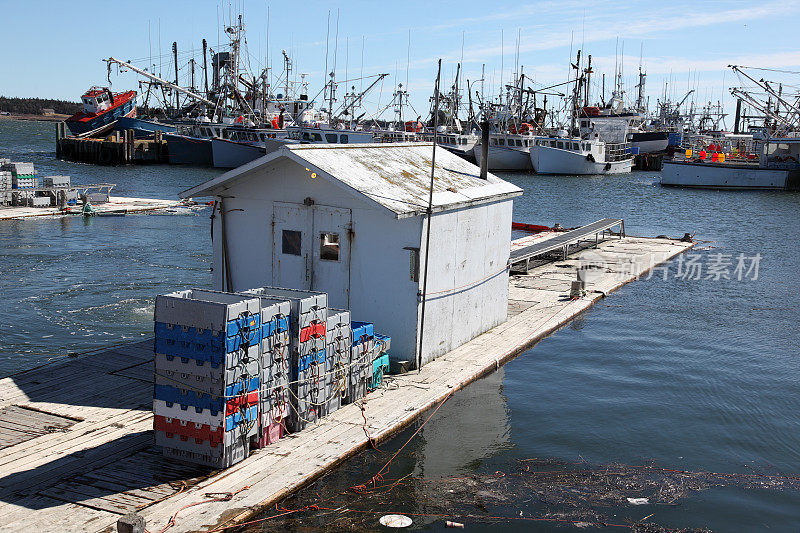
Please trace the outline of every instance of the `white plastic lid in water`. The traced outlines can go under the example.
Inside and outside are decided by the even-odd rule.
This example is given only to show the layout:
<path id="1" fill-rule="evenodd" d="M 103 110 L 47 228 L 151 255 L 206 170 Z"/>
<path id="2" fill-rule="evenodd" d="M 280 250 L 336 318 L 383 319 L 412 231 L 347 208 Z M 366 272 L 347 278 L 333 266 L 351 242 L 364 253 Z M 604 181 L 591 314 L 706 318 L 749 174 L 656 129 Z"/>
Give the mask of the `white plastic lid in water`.
<path id="1" fill-rule="evenodd" d="M 379 521 L 383 526 L 395 528 L 403 528 L 408 527 L 412 524 L 412 520 L 408 516 L 393 514 L 385 515 L 380 518 Z"/>

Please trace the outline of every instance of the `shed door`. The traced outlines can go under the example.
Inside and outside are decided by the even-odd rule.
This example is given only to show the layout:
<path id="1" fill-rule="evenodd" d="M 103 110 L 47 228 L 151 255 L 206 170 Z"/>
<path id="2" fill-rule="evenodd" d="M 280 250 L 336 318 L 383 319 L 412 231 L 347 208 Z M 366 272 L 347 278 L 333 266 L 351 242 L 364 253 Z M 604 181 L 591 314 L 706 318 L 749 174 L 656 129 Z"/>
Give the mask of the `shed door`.
<path id="1" fill-rule="evenodd" d="M 349 309 L 351 231 L 351 210 L 319 205 L 314 205 L 312 210 L 313 216 L 313 263 L 311 275 L 311 289 L 328 293 L 330 307 Z"/>
<path id="2" fill-rule="evenodd" d="M 307 290 L 311 289 L 312 249 L 312 219 L 309 207 L 301 204 L 294 204 L 275 202 L 273 208 L 272 263 L 272 286 Z"/>

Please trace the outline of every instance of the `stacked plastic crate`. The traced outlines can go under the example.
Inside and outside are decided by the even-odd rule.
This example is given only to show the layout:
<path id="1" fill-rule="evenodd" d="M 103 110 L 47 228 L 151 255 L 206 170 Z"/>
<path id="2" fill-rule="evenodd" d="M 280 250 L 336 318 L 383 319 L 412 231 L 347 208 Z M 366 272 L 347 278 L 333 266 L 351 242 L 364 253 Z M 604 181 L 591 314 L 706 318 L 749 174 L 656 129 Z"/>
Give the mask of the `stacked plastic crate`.
<path id="1" fill-rule="evenodd" d="M 352 403 L 365 396 L 372 378 L 372 369 L 374 345 L 374 327 L 372 323 L 352 321 L 352 344 L 350 358 L 348 391 L 346 403 Z"/>
<path id="2" fill-rule="evenodd" d="M 327 323 L 325 371 L 325 399 L 322 409 L 322 416 L 330 414 L 340 408 L 348 392 L 350 355 L 352 346 L 352 334 L 350 312 L 345 310 L 329 309 Z"/>
<path id="3" fill-rule="evenodd" d="M 391 342 L 391 338 L 387 336 L 375 333 L 374 338 L 375 340 L 374 345 L 371 382 L 369 386 L 369 390 L 375 390 L 382 384 L 384 375 L 388 374 L 390 365 L 389 358 L 389 350 Z"/>
<path id="4" fill-rule="evenodd" d="M 261 310 L 259 299 L 226 293 L 193 289 L 157 296 L 155 308 L 155 359 L 154 424 L 156 444 L 162 447 L 164 456 L 224 469 L 247 457 L 250 437 L 257 433 L 260 368 Z"/>
<path id="5" fill-rule="evenodd" d="M 30 189 L 38 186 L 38 179 L 35 174 L 33 163 L 12 162 L 7 164 L 12 174 L 12 189 Z"/>
<path id="6" fill-rule="evenodd" d="M 11 200 L 11 194 L 10 189 L 12 189 L 12 174 L 9 166 L 10 160 L 0 158 L 0 202 L 3 206 L 9 204 Z"/>
<path id="7" fill-rule="evenodd" d="M 270 287 L 263 287 L 246 292 L 261 297 L 269 297 L 290 302 L 289 329 L 291 333 L 292 353 L 289 391 L 291 399 L 291 406 L 287 420 L 286 429 L 291 432 L 298 432 L 321 417 L 321 407 L 324 402 L 325 344 L 327 321 L 327 293 Z"/>
<path id="8" fill-rule="evenodd" d="M 292 348 L 290 324 L 291 303 L 284 299 L 268 297 L 244 291 L 243 296 L 258 296 L 261 306 L 260 380 L 259 411 L 260 422 L 258 432 L 251 440 L 251 445 L 255 448 L 262 448 L 277 441 L 284 436 L 291 403 L 291 396 L 289 386 L 291 371 L 291 358 Z"/>

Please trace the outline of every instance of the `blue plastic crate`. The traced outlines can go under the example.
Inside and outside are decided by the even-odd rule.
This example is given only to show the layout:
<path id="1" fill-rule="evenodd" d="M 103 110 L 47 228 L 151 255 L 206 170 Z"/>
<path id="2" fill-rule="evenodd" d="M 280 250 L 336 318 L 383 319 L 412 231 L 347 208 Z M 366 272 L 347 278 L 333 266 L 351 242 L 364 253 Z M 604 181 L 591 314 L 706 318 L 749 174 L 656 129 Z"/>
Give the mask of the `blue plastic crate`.
<path id="1" fill-rule="evenodd" d="M 326 351 L 327 350 L 323 349 L 316 352 L 306 356 L 300 356 L 298 359 L 298 364 L 295 370 L 295 377 L 297 371 L 303 371 L 310 367 L 313 364 L 324 364 L 326 357 Z"/>
<path id="2" fill-rule="evenodd" d="M 289 331 L 289 321 L 287 317 L 279 318 L 276 317 L 271 320 L 261 325 L 261 337 L 263 339 L 272 335 L 287 332 Z"/>
<path id="3" fill-rule="evenodd" d="M 381 353 L 388 353 L 391 343 L 391 337 L 385 335 L 377 334 L 374 335 L 375 339 L 375 345 L 376 349 L 379 349 Z"/>
<path id="4" fill-rule="evenodd" d="M 169 407 L 172 404 L 177 404 L 183 406 L 191 406 L 200 409 L 206 409 L 210 410 L 212 415 L 223 411 L 226 400 L 243 393 L 247 392 L 251 392 L 259 389 L 259 378 L 255 377 L 247 380 L 243 380 L 231 385 L 226 386 L 224 392 L 225 398 L 213 396 L 205 393 L 201 393 L 191 390 L 182 390 L 176 387 L 158 384 L 154 386 L 154 399 L 166 402 Z"/>
<path id="5" fill-rule="evenodd" d="M 353 343 L 354 346 L 360 343 L 365 339 L 370 339 L 374 337 L 374 323 L 352 321 L 351 323 Z"/>
<path id="6" fill-rule="evenodd" d="M 226 354 L 235 352 L 241 348 L 243 339 L 239 336 L 229 337 L 224 339 L 220 336 L 213 337 L 202 337 L 203 340 L 178 340 L 156 335 L 154 349 L 156 353 L 184 358 L 190 358 L 210 362 L 214 364 L 220 364 L 224 362 Z M 253 332 L 248 339 L 251 346 L 259 343 L 261 339 L 260 329 Z"/>
<path id="7" fill-rule="evenodd" d="M 258 419 L 258 409 L 257 405 L 253 405 L 241 412 L 237 412 L 229 416 L 225 417 L 225 431 L 230 431 L 235 428 L 244 423 L 257 423 Z"/>

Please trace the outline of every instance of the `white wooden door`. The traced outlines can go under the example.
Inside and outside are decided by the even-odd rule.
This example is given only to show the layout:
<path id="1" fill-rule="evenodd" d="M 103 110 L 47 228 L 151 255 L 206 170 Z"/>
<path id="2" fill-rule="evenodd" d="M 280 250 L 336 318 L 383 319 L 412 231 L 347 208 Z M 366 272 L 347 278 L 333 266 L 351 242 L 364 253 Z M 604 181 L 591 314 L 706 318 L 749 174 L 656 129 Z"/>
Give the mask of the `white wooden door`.
<path id="1" fill-rule="evenodd" d="M 298 204 L 275 202 L 273 207 L 272 240 L 272 286 L 279 287 L 307 290 L 311 289 L 312 251 L 314 247 L 312 227 L 312 214 L 309 206 Z"/>
<path id="2" fill-rule="evenodd" d="M 313 261 L 311 272 L 311 289 L 328 293 L 329 306 L 334 308 L 349 309 L 351 233 L 352 225 L 351 210 L 319 205 L 314 205 L 312 210 L 313 216 L 313 249 L 312 253 Z"/>

